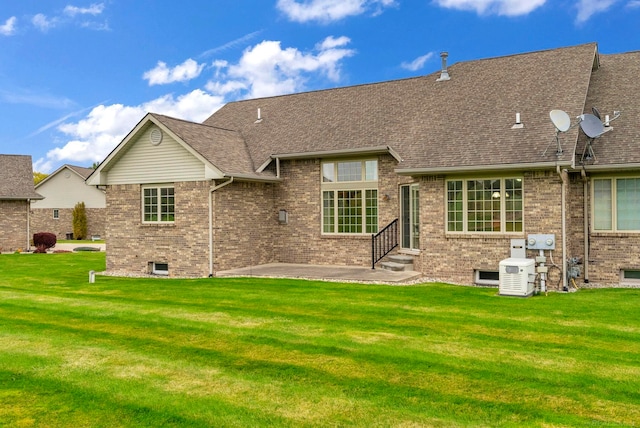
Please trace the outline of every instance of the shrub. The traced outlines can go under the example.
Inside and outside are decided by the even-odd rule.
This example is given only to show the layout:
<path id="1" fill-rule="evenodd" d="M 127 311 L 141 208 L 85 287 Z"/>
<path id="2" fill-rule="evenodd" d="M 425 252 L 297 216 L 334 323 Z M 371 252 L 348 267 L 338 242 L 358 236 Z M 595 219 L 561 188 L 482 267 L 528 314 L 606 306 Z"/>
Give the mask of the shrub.
<path id="1" fill-rule="evenodd" d="M 47 232 L 42 232 L 33 234 L 33 243 L 36 248 L 34 252 L 37 253 L 45 253 L 47 249 L 54 247 L 56 245 L 57 239 L 55 234 Z"/>
<path id="2" fill-rule="evenodd" d="M 74 207 L 72 214 L 72 220 L 73 232 L 76 239 L 81 240 L 86 238 L 87 234 L 87 221 L 86 210 L 84 202 L 78 202 Z"/>

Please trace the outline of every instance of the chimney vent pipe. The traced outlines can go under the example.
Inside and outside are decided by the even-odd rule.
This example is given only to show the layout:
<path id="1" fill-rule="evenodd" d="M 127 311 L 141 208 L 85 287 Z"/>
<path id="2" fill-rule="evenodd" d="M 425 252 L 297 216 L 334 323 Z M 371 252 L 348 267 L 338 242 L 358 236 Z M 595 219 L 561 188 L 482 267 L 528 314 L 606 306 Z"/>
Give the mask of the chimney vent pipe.
<path id="1" fill-rule="evenodd" d="M 447 70 L 447 64 L 448 52 L 441 52 L 440 57 L 441 55 L 442 65 L 440 78 L 437 79 L 438 83 L 440 81 L 446 81 L 450 80 L 450 77 Z"/>

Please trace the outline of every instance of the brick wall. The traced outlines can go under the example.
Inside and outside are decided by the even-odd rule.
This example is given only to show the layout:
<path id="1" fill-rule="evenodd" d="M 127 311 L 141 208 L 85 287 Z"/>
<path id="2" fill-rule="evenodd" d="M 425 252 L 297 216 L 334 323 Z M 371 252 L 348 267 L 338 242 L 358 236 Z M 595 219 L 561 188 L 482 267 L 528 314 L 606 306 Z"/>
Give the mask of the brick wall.
<path id="1" fill-rule="evenodd" d="M 498 271 L 500 261 L 510 256 L 511 239 L 525 239 L 526 235 L 536 233 L 555 234 L 558 241 L 554 253 L 554 262 L 562 264 L 561 221 L 561 181 L 556 173 L 550 171 L 525 173 L 523 182 L 524 202 L 524 233 L 502 234 L 446 234 L 445 215 L 446 199 L 445 190 L 445 176 L 421 177 L 420 182 L 421 251 L 420 260 L 421 270 L 425 276 L 435 280 L 469 285 L 474 283 L 474 269 Z M 532 258 L 536 256 L 536 251 L 529 251 L 527 256 Z M 557 282 L 548 286 L 557 287 Z"/>
<path id="2" fill-rule="evenodd" d="M 171 224 L 141 224 L 141 185 L 118 185 L 108 186 L 106 215 L 108 219 L 105 234 L 107 246 L 107 271 L 117 274 L 144 274 L 149 273 L 149 262 L 168 263 L 170 276 L 187 277 L 205 277 L 209 274 L 208 215 L 208 200 L 209 182 L 197 182 L 175 183 L 175 222 Z"/>
<path id="3" fill-rule="evenodd" d="M 0 252 L 13 252 L 17 250 L 28 250 L 27 239 L 27 228 L 28 214 L 27 209 L 28 205 L 26 201 L 0 200 Z"/>
<path id="4" fill-rule="evenodd" d="M 73 232 L 72 217 L 73 209 L 59 209 L 59 219 L 53 219 L 53 209 L 49 208 L 45 209 L 33 209 L 32 207 L 30 221 L 32 233 L 41 232 L 48 232 L 56 234 L 58 240 L 65 239 L 67 234 Z M 87 238 L 96 235 L 104 237 L 105 231 L 106 209 L 100 208 L 86 208 L 87 220 Z"/>

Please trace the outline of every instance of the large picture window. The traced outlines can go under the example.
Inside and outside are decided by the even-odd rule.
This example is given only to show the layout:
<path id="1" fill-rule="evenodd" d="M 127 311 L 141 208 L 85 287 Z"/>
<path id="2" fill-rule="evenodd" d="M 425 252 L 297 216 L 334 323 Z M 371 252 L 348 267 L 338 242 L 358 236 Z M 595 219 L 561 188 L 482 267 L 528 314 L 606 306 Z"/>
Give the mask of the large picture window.
<path id="1" fill-rule="evenodd" d="M 447 232 L 468 232 L 472 233 L 481 232 L 502 233 L 523 232 L 523 195 L 521 178 L 495 178 L 487 179 L 448 180 L 446 184 L 447 188 Z"/>
<path id="2" fill-rule="evenodd" d="M 378 179 L 377 160 L 359 160 L 355 161 L 322 162 L 322 232 L 328 234 L 338 233 L 351 234 L 376 233 L 378 229 Z"/>
<path id="3" fill-rule="evenodd" d="M 629 178 L 605 178 L 593 180 L 593 226 L 595 231 L 640 231 L 640 178 L 636 177 Z"/>
<path id="4" fill-rule="evenodd" d="M 161 186 L 153 187 L 147 186 L 142 189 L 143 205 L 143 222 L 148 223 L 167 223 L 174 222 L 175 218 L 175 209 L 174 188 L 169 186 Z"/>

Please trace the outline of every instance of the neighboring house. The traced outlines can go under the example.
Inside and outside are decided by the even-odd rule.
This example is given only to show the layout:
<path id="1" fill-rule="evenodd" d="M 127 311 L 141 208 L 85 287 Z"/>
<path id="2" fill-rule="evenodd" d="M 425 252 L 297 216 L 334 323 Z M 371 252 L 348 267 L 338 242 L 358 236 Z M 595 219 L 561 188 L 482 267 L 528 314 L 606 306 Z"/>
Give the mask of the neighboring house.
<path id="1" fill-rule="evenodd" d="M 54 233 L 58 239 L 70 239 L 73 232 L 72 215 L 73 210 L 77 203 L 84 202 L 87 216 L 87 238 L 104 235 L 106 199 L 105 192 L 95 187 L 86 185 L 85 179 L 92 173 L 93 169 L 70 165 L 64 165 L 35 186 L 36 191 L 45 197 L 41 200 L 31 202 L 31 229 L 35 232 L 47 232 Z"/>
<path id="2" fill-rule="evenodd" d="M 24 155 L 0 155 L 0 252 L 29 251 L 32 234 L 29 227 L 29 207 L 30 201 L 42 199 L 42 196 L 35 192 L 34 187 L 32 160 L 30 156 Z"/>
<path id="3" fill-rule="evenodd" d="M 640 52 L 600 56 L 595 43 L 577 46 L 446 65 L 439 72 L 417 78 L 228 103 L 200 125 L 155 114 L 147 114 L 87 180 L 88 184 L 107 187 L 106 239 L 108 244 L 107 269 L 115 273 L 158 273 L 173 276 L 213 277 L 220 270 L 273 262 L 368 266 L 371 262 L 371 235 L 399 218 L 399 252 L 414 258 L 414 269 L 431 279 L 464 284 L 495 282 L 500 261 L 509 257 L 513 239 L 524 239 L 533 234 L 554 234 L 555 250 L 546 252 L 548 262 L 567 272 L 566 260 L 575 257 L 585 261 L 584 278 L 593 284 L 613 286 L 640 280 L 640 129 L 640 88 L 636 76 L 640 66 Z M 594 108 L 613 119 L 615 110 L 623 112 L 605 134 L 591 141 L 576 124 L 578 116 Z M 549 112 L 558 109 L 568 113 L 572 125 L 558 134 Z M 557 273 L 548 286 L 561 287 L 566 277 Z M 526 250 L 529 258 L 539 255 L 539 250 Z"/>

